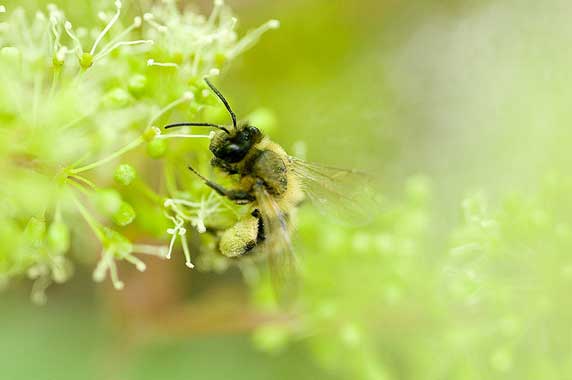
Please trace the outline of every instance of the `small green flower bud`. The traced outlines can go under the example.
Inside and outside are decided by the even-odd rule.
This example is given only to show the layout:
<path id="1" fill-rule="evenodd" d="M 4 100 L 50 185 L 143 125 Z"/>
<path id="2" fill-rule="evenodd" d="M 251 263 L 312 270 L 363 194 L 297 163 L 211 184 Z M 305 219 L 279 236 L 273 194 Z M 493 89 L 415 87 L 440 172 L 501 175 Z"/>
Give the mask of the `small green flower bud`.
<path id="1" fill-rule="evenodd" d="M 125 226 L 133 222 L 136 216 L 136 214 L 132 206 L 126 202 L 121 202 L 119 209 L 113 214 L 112 218 L 115 224 L 121 226 Z"/>
<path id="2" fill-rule="evenodd" d="M 28 222 L 25 229 L 24 234 L 26 240 L 32 247 L 37 248 L 41 247 L 45 235 L 46 229 L 46 224 L 44 220 L 32 216 Z"/>
<path id="3" fill-rule="evenodd" d="M 264 108 L 259 108 L 250 114 L 247 118 L 250 124 L 266 132 L 270 132 L 276 128 L 277 122 L 276 116 L 270 109 Z"/>
<path id="4" fill-rule="evenodd" d="M 167 150 L 167 144 L 165 140 L 161 139 L 157 139 L 150 141 L 147 145 L 147 152 L 150 157 L 156 159 L 160 158 L 164 156 Z"/>
<path id="5" fill-rule="evenodd" d="M 116 169 L 114 173 L 114 178 L 115 182 L 121 185 L 126 186 L 130 185 L 136 177 L 136 170 L 131 165 L 127 164 L 120 164 Z"/>
<path id="6" fill-rule="evenodd" d="M 54 55 L 52 59 L 52 63 L 54 68 L 56 69 L 60 69 L 63 66 L 64 62 L 62 59 L 61 61 L 57 55 Z"/>
<path id="7" fill-rule="evenodd" d="M 70 243 L 70 231 L 68 226 L 64 223 L 58 222 L 54 222 L 49 226 L 47 235 L 48 243 L 51 249 L 56 253 L 65 253 L 69 249 Z"/>
<path id="8" fill-rule="evenodd" d="M 128 88 L 129 92 L 135 96 L 140 96 L 143 92 L 144 91 L 147 84 L 147 77 L 143 75 L 139 74 L 136 74 L 131 77 L 128 82 Z"/>
<path id="9" fill-rule="evenodd" d="M 120 208 L 122 201 L 120 194 L 116 191 L 112 189 L 102 189 L 97 192 L 95 202 L 97 208 L 107 215 L 112 215 L 116 213 Z"/>
<path id="10" fill-rule="evenodd" d="M 159 128 L 152 126 L 147 128 L 146 128 L 142 135 L 143 139 L 147 142 L 149 142 L 155 139 L 155 137 L 161 134 L 161 132 Z"/>
<path id="11" fill-rule="evenodd" d="M 123 108 L 130 104 L 131 98 L 130 94 L 125 90 L 121 88 L 114 88 L 104 95 L 103 100 L 103 106 L 110 108 Z"/>
<path id="12" fill-rule="evenodd" d="M 86 52 L 82 54 L 82 55 L 79 59 L 80 66 L 84 69 L 86 69 L 90 68 L 93 64 L 93 57 L 90 53 Z"/>

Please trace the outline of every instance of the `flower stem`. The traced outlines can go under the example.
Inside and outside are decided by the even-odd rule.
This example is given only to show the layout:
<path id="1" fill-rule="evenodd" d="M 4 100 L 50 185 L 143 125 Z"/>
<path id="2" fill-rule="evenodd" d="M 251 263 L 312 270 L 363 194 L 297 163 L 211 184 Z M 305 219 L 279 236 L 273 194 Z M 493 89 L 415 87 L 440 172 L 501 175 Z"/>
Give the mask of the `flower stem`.
<path id="1" fill-rule="evenodd" d="M 110 155 L 102 159 L 87 165 L 83 166 L 79 168 L 71 169 L 70 173 L 75 174 L 80 173 L 97 167 L 105 164 L 124 154 L 133 149 L 139 146 L 143 141 L 143 137 L 138 137 L 138 138 L 117 151 Z"/>
<path id="2" fill-rule="evenodd" d="M 163 199 L 163 198 L 144 182 L 141 180 L 136 180 L 134 184 L 136 189 L 138 190 L 151 201 L 160 205 L 162 205 L 164 200 Z"/>
<path id="3" fill-rule="evenodd" d="M 104 237 L 98 222 L 92 216 L 75 196 L 72 196 L 73 199 L 76 206 L 88 224 L 100 241 L 104 241 Z"/>

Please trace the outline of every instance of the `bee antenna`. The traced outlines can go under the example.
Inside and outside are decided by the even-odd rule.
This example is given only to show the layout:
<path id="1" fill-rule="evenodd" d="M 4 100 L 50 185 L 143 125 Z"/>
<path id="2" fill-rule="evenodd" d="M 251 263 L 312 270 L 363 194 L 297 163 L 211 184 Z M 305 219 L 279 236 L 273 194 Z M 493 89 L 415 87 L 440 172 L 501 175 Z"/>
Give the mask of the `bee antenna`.
<path id="1" fill-rule="evenodd" d="M 222 102 L 225 106 L 231 117 L 233 122 L 233 126 L 235 130 L 237 129 L 237 125 L 236 116 L 232 110 L 228 102 L 227 101 L 218 89 L 205 77 L 204 80 L 211 89 L 217 96 Z"/>
<path id="2" fill-rule="evenodd" d="M 164 129 L 175 128 L 173 127 L 190 126 L 207 126 L 222 130 L 228 134 L 230 134 L 229 130 L 223 126 L 211 123 L 195 122 L 181 122 L 179 123 L 174 123 L 164 126 Z"/>

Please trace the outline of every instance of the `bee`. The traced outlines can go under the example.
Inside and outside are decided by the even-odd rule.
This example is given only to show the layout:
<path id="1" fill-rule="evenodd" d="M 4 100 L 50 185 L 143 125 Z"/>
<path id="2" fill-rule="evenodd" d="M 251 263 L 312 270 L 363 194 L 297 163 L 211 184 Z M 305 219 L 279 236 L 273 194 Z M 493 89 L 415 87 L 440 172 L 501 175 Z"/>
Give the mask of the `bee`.
<path id="1" fill-rule="evenodd" d="M 228 189 L 206 178 L 190 165 L 189 169 L 217 193 L 238 204 L 250 206 L 249 214 L 221 233 L 218 245 L 220 253 L 229 258 L 237 258 L 249 256 L 256 252 L 265 254 L 268 258 L 273 279 L 281 284 L 294 277 L 298 267 L 291 240 L 297 208 L 304 200 L 309 198 L 319 204 L 326 203 L 328 198 L 335 202 L 347 200 L 351 201 L 346 194 L 337 190 L 340 180 L 357 173 L 352 171 L 316 165 L 288 155 L 282 147 L 268 138 L 257 128 L 247 122 L 239 124 L 235 115 L 228 102 L 221 93 L 206 77 L 205 82 L 224 105 L 232 120 L 232 127 L 200 122 L 183 122 L 166 125 L 165 129 L 184 126 L 205 126 L 217 129 L 210 143 L 209 150 L 214 154 L 210 164 L 228 175 L 236 175 L 237 187 Z"/>

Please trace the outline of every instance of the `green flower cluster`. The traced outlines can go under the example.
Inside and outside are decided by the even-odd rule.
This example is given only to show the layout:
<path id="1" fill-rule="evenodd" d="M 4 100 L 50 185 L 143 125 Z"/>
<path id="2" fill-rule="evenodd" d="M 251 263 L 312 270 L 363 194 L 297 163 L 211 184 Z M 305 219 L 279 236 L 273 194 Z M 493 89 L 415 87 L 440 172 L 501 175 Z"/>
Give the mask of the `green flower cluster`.
<path id="1" fill-rule="evenodd" d="M 136 254 L 170 257 L 176 238 L 180 237 L 188 266 L 192 267 L 183 224 L 188 222 L 200 232 L 205 232 L 205 220 L 218 212 L 220 204 L 196 183 L 180 178 L 186 167 L 177 164 L 189 152 L 194 152 L 201 163 L 208 164 L 205 142 L 211 135 L 187 130 L 179 134 L 164 134 L 158 127 L 171 120 L 197 120 L 203 112 L 220 106 L 201 80 L 206 76 L 214 77 L 237 56 L 253 45 L 265 31 L 279 26 L 275 19 L 239 38 L 236 29 L 237 20 L 222 0 L 215 1 L 212 13 L 207 17 L 177 7 L 174 1 L 159 2 L 142 15 L 124 15 L 123 3 L 118 0 L 98 15 L 101 25 L 94 28 L 78 27 L 53 3 L 44 11 L 32 13 L 20 9 L 0 9 L 0 188 L 0 278 L 4 284 L 10 278 L 25 275 L 34 280 L 32 299 L 45 303 L 45 289 L 52 282 L 62 283 L 70 277 L 75 259 L 69 257 L 69 251 L 97 258 L 92 246 L 101 246 L 101 255 L 93 274 L 94 280 L 101 281 L 109 275 L 116 289 L 124 287 L 118 277 L 116 261 L 124 260 L 145 271 L 145 265 Z M 151 244 L 135 243 L 127 236 L 146 236 Z M 171 245 L 164 245 L 168 235 L 172 235 Z M 152 159 L 161 159 L 151 166 Z"/>

